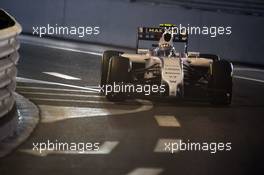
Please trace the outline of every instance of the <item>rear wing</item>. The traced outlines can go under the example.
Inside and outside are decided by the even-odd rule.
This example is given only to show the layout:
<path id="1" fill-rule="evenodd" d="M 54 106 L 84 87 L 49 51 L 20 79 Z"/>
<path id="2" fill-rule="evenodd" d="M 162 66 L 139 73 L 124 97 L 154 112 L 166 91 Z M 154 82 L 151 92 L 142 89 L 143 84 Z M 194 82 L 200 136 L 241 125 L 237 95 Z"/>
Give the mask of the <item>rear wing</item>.
<path id="1" fill-rule="evenodd" d="M 141 40 L 150 41 L 159 41 L 162 36 L 162 34 L 166 31 L 170 30 L 173 34 L 173 42 L 180 42 L 185 44 L 185 51 L 187 54 L 188 38 L 188 34 L 186 33 L 181 32 L 177 32 L 175 27 L 169 26 L 170 27 L 165 26 L 167 27 L 161 26 L 163 27 L 138 27 L 137 38 L 137 53 L 139 48 L 139 43 Z"/>

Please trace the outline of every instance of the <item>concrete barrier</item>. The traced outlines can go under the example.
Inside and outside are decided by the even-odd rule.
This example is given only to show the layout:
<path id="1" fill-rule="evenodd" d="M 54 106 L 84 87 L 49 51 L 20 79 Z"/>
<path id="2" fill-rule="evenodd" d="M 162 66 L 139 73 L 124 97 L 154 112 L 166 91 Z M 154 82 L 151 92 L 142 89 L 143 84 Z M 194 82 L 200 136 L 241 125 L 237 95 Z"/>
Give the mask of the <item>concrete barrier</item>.
<path id="1" fill-rule="evenodd" d="M 8 14 L 4 11 L 0 9 L 0 14 L 1 18 L 0 19 L 0 141 L 13 133 L 15 129 L 18 122 L 18 118 L 17 115 L 13 115 L 15 112 L 15 101 L 13 93 L 14 93 L 16 86 L 16 78 L 17 72 L 16 65 L 18 61 L 19 57 L 18 51 L 19 47 L 19 43 L 16 38 L 21 31 L 21 26 Z"/>

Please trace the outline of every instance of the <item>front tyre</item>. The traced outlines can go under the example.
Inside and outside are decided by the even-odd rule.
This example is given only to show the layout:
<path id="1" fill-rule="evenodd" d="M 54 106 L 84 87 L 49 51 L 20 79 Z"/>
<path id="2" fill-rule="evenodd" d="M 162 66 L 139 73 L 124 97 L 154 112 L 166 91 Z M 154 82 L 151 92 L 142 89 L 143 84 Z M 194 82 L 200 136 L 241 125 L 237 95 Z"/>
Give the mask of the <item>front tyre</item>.
<path id="1" fill-rule="evenodd" d="M 211 102 L 212 104 L 221 105 L 230 105 L 232 100 L 232 85 L 233 87 L 232 78 L 233 68 L 232 64 L 225 60 L 220 60 L 218 61 L 214 61 L 212 64 L 210 69 L 211 73 L 211 77 L 209 83 L 210 94 Z"/>
<path id="2" fill-rule="evenodd" d="M 107 52 L 106 50 L 103 54 L 101 62 L 101 84 L 100 82 L 101 87 L 105 86 L 107 82 L 107 76 L 108 72 L 109 64 L 111 57 L 120 55 L 121 53 L 122 55 L 122 52 L 109 50 Z"/>
<path id="3" fill-rule="evenodd" d="M 122 90 L 121 86 L 127 83 L 129 83 L 130 79 L 130 63 L 129 59 L 121 56 L 113 56 L 110 60 L 108 74 L 107 81 L 107 85 L 110 86 L 111 93 L 107 91 L 106 98 L 110 101 L 123 101 L 125 100 L 127 95 L 126 94 L 125 92 L 122 92 Z M 108 90 L 110 89 L 105 89 Z"/>

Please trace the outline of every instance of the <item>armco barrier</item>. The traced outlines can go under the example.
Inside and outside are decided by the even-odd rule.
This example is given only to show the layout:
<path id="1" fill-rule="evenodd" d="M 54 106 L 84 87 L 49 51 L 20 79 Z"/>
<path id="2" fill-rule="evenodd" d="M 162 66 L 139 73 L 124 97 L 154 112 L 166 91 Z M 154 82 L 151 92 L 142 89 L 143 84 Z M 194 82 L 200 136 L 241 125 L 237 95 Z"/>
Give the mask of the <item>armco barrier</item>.
<path id="1" fill-rule="evenodd" d="M 19 57 L 18 51 L 19 47 L 19 43 L 17 39 L 17 35 L 21 32 L 22 28 L 15 20 L 15 19 L 3 10 L 0 9 L 0 141 L 13 133 L 18 121 L 18 117 L 13 115 L 15 106 L 15 101 L 13 93 L 16 87 L 16 76 L 17 72 L 16 65 L 18 61 Z"/>

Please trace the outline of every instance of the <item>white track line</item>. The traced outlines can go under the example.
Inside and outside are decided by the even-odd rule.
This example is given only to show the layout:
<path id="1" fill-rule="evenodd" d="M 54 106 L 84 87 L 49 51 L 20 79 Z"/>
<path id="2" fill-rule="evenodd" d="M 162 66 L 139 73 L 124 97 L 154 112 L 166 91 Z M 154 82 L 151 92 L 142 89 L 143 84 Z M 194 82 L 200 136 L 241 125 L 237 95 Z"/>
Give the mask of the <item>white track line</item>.
<path id="1" fill-rule="evenodd" d="M 72 103 L 70 102 L 75 103 L 86 103 L 101 104 L 115 104 L 114 102 L 104 101 L 100 101 L 84 100 L 79 100 L 67 99 L 63 99 L 47 98 L 31 98 L 29 97 L 30 100 L 43 101 L 58 102 L 68 102 Z"/>
<path id="2" fill-rule="evenodd" d="M 137 168 L 128 173 L 127 175 L 157 175 L 161 174 L 164 170 L 161 168 L 149 168 L 143 167 L 141 168 Z"/>
<path id="3" fill-rule="evenodd" d="M 70 119 L 81 118 L 97 117 L 118 116 L 116 115 L 123 116 L 124 114 L 128 114 L 135 113 L 149 110 L 154 106 L 150 103 L 150 101 L 148 105 L 146 101 L 139 100 L 136 100 L 137 102 L 142 104 L 137 108 L 135 109 L 119 109 L 111 107 L 102 106 L 96 107 L 97 106 L 91 107 L 90 105 L 86 107 L 82 107 L 64 106 L 57 106 L 49 105 L 45 104 L 45 105 L 40 104 L 38 105 L 40 109 L 41 113 L 41 122 L 46 123 L 54 122 L 59 121 Z"/>
<path id="4" fill-rule="evenodd" d="M 175 116 L 167 115 L 157 115 L 155 116 L 154 116 L 159 126 L 164 127 L 179 127 L 181 126 L 179 122 Z"/>
<path id="5" fill-rule="evenodd" d="M 20 91 L 18 92 L 22 94 L 33 95 L 40 95 L 55 96 L 70 97 L 77 97 L 92 98 L 105 98 L 102 96 L 97 95 L 93 95 L 77 94 L 72 94 L 58 93 L 54 93 L 38 92 L 32 92 L 24 91 Z"/>
<path id="6" fill-rule="evenodd" d="M 88 85 L 86 86 L 85 87 L 97 89 L 100 89 L 100 85 L 95 86 L 97 85 Z"/>
<path id="7" fill-rule="evenodd" d="M 119 143 L 118 141 L 105 141 L 100 147 L 99 145 L 99 150 L 86 151 L 78 150 L 45 150 L 40 153 L 40 151 L 31 149 L 22 149 L 18 151 L 29 154 L 36 156 L 38 156 L 42 157 L 46 156 L 50 154 L 110 154 L 112 151 Z"/>
<path id="8" fill-rule="evenodd" d="M 51 75 L 57 77 L 69 80 L 82 80 L 79 78 L 75 77 L 63 74 L 55 72 L 42 72 L 45 74 Z"/>
<path id="9" fill-rule="evenodd" d="M 180 145 L 179 144 L 181 140 L 179 139 L 172 139 L 162 138 L 157 141 L 159 142 L 157 142 L 155 147 L 154 150 L 155 153 L 172 153 L 171 151 L 172 151 L 171 147 L 173 143 L 174 144 L 176 145 L 176 144 Z M 175 149 L 173 153 L 174 153 L 179 152 L 179 149 Z M 170 147 L 165 146 L 167 145 L 170 144 Z M 173 147 L 176 148 L 176 147 L 177 146 Z"/>
<path id="10" fill-rule="evenodd" d="M 18 77 L 16 78 L 17 82 L 30 83 L 35 83 L 44 84 L 55 85 L 69 87 L 79 89 L 88 90 L 92 91 L 101 92 L 99 91 L 101 90 L 92 88 L 79 86 L 74 85 L 66 84 L 54 82 L 45 81 L 32 79 L 26 78 Z"/>
<path id="11" fill-rule="evenodd" d="M 249 71 L 258 72 L 262 72 L 263 74 L 264 70 L 263 69 L 249 68 L 238 67 L 233 69 L 236 71 Z"/>
<path id="12" fill-rule="evenodd" d="M 98 92 L 85 90 L 68 89 L 60 88 L 51 88 L 41 87 L 25 86 L 17 86 L 17 89 L 22 89 L 37 90 L 42 90 L 53 91 L 57 91 L 62 92 L 60 91 L 71 92 L 77 92 L 90 93 L 94 93 L 98 94 Z"/>
<path id="13" fill-rule="evenodd" d="M 67 48 L 57 46 L 45 45 L 40 45 L 42 46 L 50 48 L 63 50 L 68 51 L 80 53 L 91 54 L 91 55 L 102 56 L 102 53 L 87 51 L 77 49 Z"/>
<path id="14" fill-rule="evenodd" d="M 264 83 L 264 80 L 263 80 L 252 78 L 240 76 L 233 76 L 234 78 L 246 80 L 251 81 L 259 82 L 260 83 Z"/>
<path id="15" fill-rule="evenodd" d="M 49 48 L 63 50 L 73 52 L 82 53 L 94 55 L 98 56 L 102 56 L 102 53 L 90 51 L 82 50 L 74 48 L 69 48 L 68 46 L 68 48 L 64 46 L 65 47 L 61 46 L 57 46 L 53 45 L 53 43 L 54 42 L 50 41 L 51 42 L 47 41 L 44 43 L 45 42 L 41 43 L 35 42 L 34 45 L 36 45 Z M 26 44 L 32 44 L 32 42 L 30 42 L 23 40 L 22 42 Z"/>

